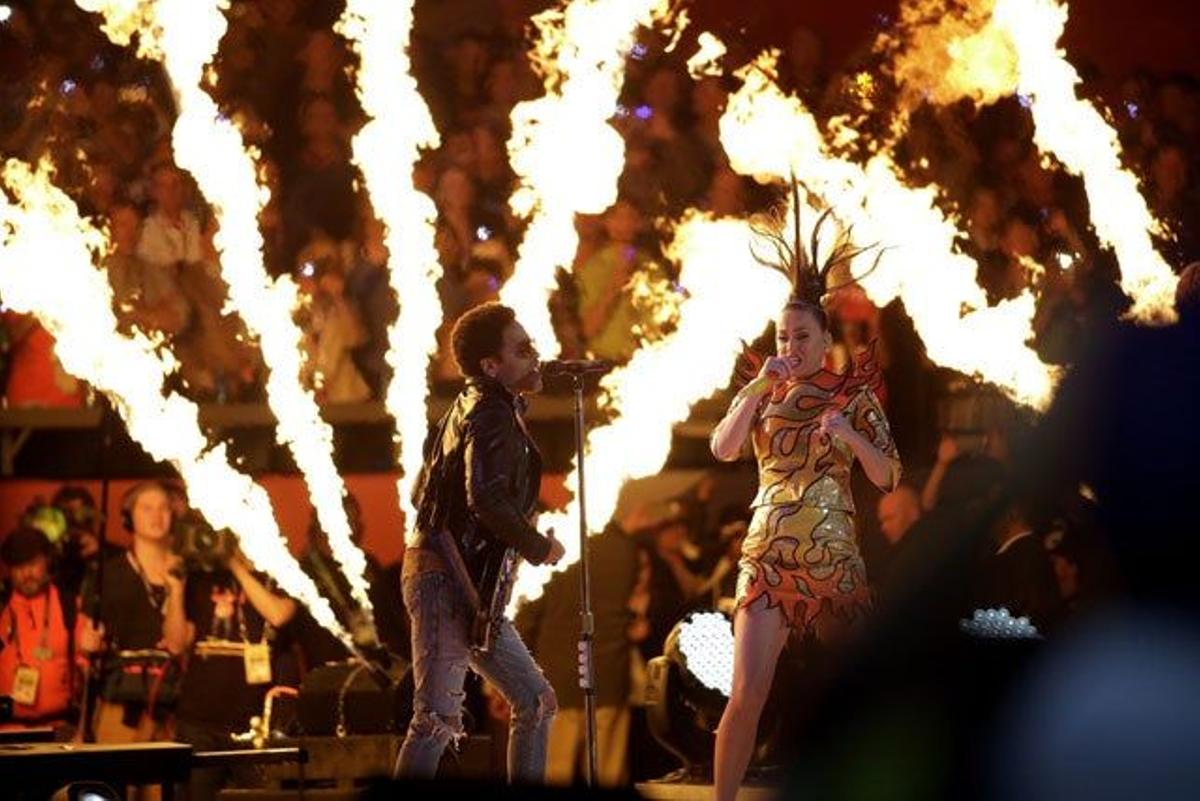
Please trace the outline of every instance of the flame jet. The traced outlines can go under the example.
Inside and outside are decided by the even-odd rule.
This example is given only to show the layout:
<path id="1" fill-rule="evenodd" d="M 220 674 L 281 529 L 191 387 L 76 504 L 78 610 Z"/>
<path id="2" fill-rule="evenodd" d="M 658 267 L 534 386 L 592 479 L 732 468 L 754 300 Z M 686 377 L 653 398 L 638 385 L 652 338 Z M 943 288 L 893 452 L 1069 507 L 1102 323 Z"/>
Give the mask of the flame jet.
<path id="1" fill-rule="evenodd" d="M 385 242 L 389 255 L 389 281 L 401 303 L 397 318 L 389 328 L 387 361 L 393 372 L 386 394 L 386 406 L 395 421 L 401 471 L 397 490 L 409 533 L 416 519 L 410 494 L 423 461 L 422 449 L 428 427 L 428 365 L 438 346 L 436 332 L 442 320 L 442 308 L 436 285 L 442 273 L 435 244 L 436 207 L 429 197 L 415 188 L 409 178 L 423 148 L 435 148 L 440 140 L 428 108 L 418 91 L 407 50 L 413 23 L 413 3 L 390 0 L 350 0 L 337 28 L 358 53 L 357 92 L 368 120 L 353 141 L 354 160 L 361 171 L 374 208 L 385 229 Z"/>
<path id="2" fill-rule="evenodd" d="M 1092 103 L 1076 94 L 1081 79 L 1059 44 L 1068 17 L 1067 7 L 1053 0 L 977 0 L 963 4 L 934 0 L 911 0 L 903 6 L 899 32 L 882 37 L 878 47 L 891 55 L 889 67 L 901 90 L 901 107 L 893 125 L 893 136 L 902 134 L 911 107 L 925 101 L 946 105 L 967 97 L 980 106 L 1019 93 L 1027 104 L 1034 122 L 1034 140 L 1041 152 L 1053 157 L 1069 172 L 1082 178 L 1089 203 L 1092 224 L 1099 239 L 1114 251 L 1121 270 L 1121 288 L 1134 301 L 1128 315 L 1142 323 L 1169 323 L 1175 319 L 1174 294 L 1178 279 L 1152 244 L 1151 235 L 1162 234 L 1162 226 L 1152 215 L 1140 193 L 1137 178 L 1121 165 L 1121 150 L 1116 132 Z"/>
<path id="3" fill-rule="evenodd" d="M 176 393 L 162 395 L 162 386 L 174 369 L 174 361 L 146 336 L 119 334 L 107 275 L 94 265 L 109 247 L 103 232 L 81 218 L 73 202 L 52 184 L 50 165 L 43 162 L 36 171 L 13 159 L 5 164 L 2 178 L 16 202 L 0 191 L 0 294 L 9 308 L 33 315 L 56 338 L 55 354 L 66 370 L 105 394 L 124 421 L 129 433 L 153 458 L 171 464 L 186 481 L 190 503 L 215 527 L 232 529 L 250 562 L 271 574 L 286 592 L 307 607 L 319 624 L 352 647 L 351 639 L 338 622 L 330 606 L 292 556 L 276 522 L 266 490 L 230 466 L 224 443 L 211 446 L 201 429 L 197 404 Z"/>
<path id="4" fill-rule="evenodd" d="M 720 124 L 721 139 L 734 170 L 764 181 L 797 178 L 852 228 L 859 244 L 876 244 L 885 249 L 876 271 L 866 272 L 876 253 L 863 253 L 850 268 L 874 303 L 881 306 L 900 297 L 932 361 L 994 384 L 1016 401 L 1041 410 L 1048 405 L 1059 373 L 1042 362 L 1026 343 L 1032 336 L 1034 297 L 1028 289 L 1017 298 L 989 307 L 984 291 L 976 282 L 977 264 L 956 248 L 957 226 L 937 208 L 935 189 L 907 187 L 891 157 L 881 151 L 862 166 L 831 154 L 812 114 L 796 98 L 785 95 L 776 84 L 775 53 L 766 53 L 738 73 L 744 84 L 732 95 Z M 843 130 L 835 135 L 852 137 L 855 132 Z"/>
<path id="5" fill-rule="evenodd" d="M 509 161 L 520 182 L 509 203 L 515 215 L 529 219 L 514 273 L 502 288 L 500 300 L 514 308 L 541 353 L 557 357 L 560 347 L 551 323 L 549 299 L 556 286 L 556 269 L 572 264 L 579 240 L 575 225 L 575 213 L 599 214 L 617 200 L 617 182 L 626 161 L 624 139 L 610 123 L 624 79 L 626 57 L 633 45 L 637 28 L 666 17 L 670 4 L 665 0 L 577 0 L 539 14 L 534 20 L 540 36 L 530 57 L 544 80 L 546 95 L 517 104 L 511 115 L 513 131 L 508 143 Z"/>
<path id="6" fill-rule="evenodd" d="M 222 115 L 203 85 L 218 80 L 213 70 L 206 70 L 228 25 L 222 10 L 229 4 L 218 0 L 76 0 L 81 9 L 103 15 L 103 31 L 117 45 L 128 45 L 134 33 L 138 35 L 139 55 L 161 61 L 174 91 L 179 113 L 172 132 L 176 162 L 193 176 L 213 210 L 220 228 L 213 241 L 221 257 L 221 274 L 227 285 L 230 308 L 238 313 L 258 341 L 269 372 L 266 385 L 268 402 L 277 420 L 276 437 L 288 447 L 305 479 L 321 527 L 327 535 L 332 553 L 348 580 L 355 602 L 370 617 L 365 555 L 353 543 L 349 521 L 342 503 L 346 490 L 332 458 L 332 428 L 322 418 L 314 396 L 300 383 L 304 363 L 301 331 L 291 318 L 298 303 L 297 287 L 289 278 L 271 279 L 263 264 L 263 240 L 256 221 L 270 194 L 256 177 L 256 153 L 247 149 L 236 126 Z"/>
<path id="7" fill-rule="evenodd" d="M 667 255 L 681 266 L 679 280 L 687 295 L 679 302 L 677 327 L 670 336 L 639 348 L 628 363 L 602 379 L 603 404 L 616 414 L 610 423 L 592 429 L 586 437 L 588 528 L 593 534 L 601 530 L 614 513 L 621 488 L 627 481 L 655 474 L 663 467 L 669 454 L 674 425 L 688 419 L 692 406 L 728 383 L 744 341 L 755 339 L 784 303 L 791 289 L 782 274 L 755 261 L 750 249 L 755 236 L 749 222 L 729 219 L 714 220 L 698 212 L 690 212 L 676 228 Z M 573 500 L 564 512 L 541 515 L 540 528 L 555 527 L 567 553 L 555 568 L 523 566 L 513 598 L 536 599 L 551 574 L 578 561 L 578 504 Z M 574 488 L 578 472 L 572 470 L 565 483 Z"/>

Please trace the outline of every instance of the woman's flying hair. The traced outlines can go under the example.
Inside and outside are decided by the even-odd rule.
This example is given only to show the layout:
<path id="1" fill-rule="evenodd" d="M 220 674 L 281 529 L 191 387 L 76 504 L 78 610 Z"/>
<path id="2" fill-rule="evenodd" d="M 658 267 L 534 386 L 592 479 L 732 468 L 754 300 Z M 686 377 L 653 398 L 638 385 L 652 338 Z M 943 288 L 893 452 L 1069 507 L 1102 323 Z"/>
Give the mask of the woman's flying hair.
<path id="1" fill-rule="evenodd" d="M 876 269 L 885 250 L 880 249 L 869 269 L 834 287 L 828 285 L 830 273 L 838 263 L 849 263 L 858 256 L 876 248 L 875 244 L 864 246 L 854 245 L 851 226 L 838 229 L 834 241 L 825 258 L 821 260 L 822 233 L 829 222 L 838 223 L 831 207 L 825 208 L 818 218 L 805 249 L 801 223 L 801 183 L 792 175 L 790 219 L 788 204 L 780 204 L 760 222 L 752 223 L 752 229 L 757 239 L 769 246 L 773 253 L 764 255 L 752 244 L 751 253 L 759 263 L 777 270 L 787 277 L 792 289 L 785 307 L 811 310 L 825 328 L 827 320 L 822 301 L 831 293 L 864 277 Z M 790 238 L 787 230 L 792 228 Z"/>

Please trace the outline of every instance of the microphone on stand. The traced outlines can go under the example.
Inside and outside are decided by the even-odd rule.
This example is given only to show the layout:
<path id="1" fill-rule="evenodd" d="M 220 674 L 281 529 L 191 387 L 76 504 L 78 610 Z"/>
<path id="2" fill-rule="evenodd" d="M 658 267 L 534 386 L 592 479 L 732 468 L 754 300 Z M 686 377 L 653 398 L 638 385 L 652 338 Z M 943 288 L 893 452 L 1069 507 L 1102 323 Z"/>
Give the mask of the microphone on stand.
<path id="1" fill-rule="evenodd" d="M 616 365 L 610 360 L 596 359 L 598 360 L 554 360 L 542 362 L 540 366 L 541 373 L 545 376 L 576 376 L 605 373 L 613 369 Z"/>
<path id="2" fill-rule="evenodd" d="M 578 504 L 579 529 L 580 635 L 578 646 L 579 685 L 584 694 L 584 742 L 587 759 L 585 775 L 586 785 L 593 786 L 597 774 L 596 693 L 593 646 L 594 642 L 594 621 L 592 609 L 586 505 L 584 376 L 606 373 L 614 368 L 615 364 L 606 360 L 553 360 L 541 363 L 540 370 L 545 376 L 570 376 L 574 390 L 574 426 L 576 461 L 576 500 Z"/>

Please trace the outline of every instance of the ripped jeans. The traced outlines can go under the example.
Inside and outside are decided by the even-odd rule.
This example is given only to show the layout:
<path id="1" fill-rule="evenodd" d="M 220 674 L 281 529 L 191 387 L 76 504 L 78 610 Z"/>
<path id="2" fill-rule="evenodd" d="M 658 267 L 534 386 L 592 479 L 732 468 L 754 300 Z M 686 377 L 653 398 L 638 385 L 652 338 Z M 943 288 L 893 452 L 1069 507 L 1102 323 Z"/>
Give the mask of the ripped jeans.
<path id="1" fill-rule="evenodd" d="M 403 577 L 403 597 L 410 616 L 415 690 L 413 716 L 395 766 L 395 777 L 433 778 L 446 745 L 464 736 L 462 722 L 463 686 L 468 666 L 497 688 L 512 709 L 507 758 L 508 781 L 515 783 L 543 783 L 550 726 L 557 708 L 554 692 L 509 620 L 502 620 L 490 651 L 485 653 L 469 648 L 470 607 L 452 577 L 436 570 Z"/>

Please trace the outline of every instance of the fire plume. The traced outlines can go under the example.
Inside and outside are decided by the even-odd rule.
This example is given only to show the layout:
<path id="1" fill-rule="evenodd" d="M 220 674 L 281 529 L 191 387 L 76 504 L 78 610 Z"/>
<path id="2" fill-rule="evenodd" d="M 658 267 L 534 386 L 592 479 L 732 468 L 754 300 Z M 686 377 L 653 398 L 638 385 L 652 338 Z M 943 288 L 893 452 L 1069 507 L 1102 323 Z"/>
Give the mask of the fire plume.
<path id="1" fill-rule="evenodd" d="M 987 104 L 1018 93 L 1030 110 L 1034 124 L 1034 140 L 1041 152 L 1054 158 L 1066 171 L 1081 177 L 1088 198 L 1092 223 L 1099 239 L 1114 251 L 1121 269 L 1121 287 L 1133 302 L 1129 315 L 1144 323 L 1173 322 L 1176 276 L 1153 245 L 1151 237 L 1163 231 L 1139 192 L 1137 177 L 1123 166 L 1117 133 L 1093 104 L 1076 93 L 1081 79 L 1059 44 L 1067 19 L 1067 7 L 1054 0 L 976 0 L 965 5 L 944 0 L 912 0 L 903 6 L 900 33 L 884 38 L 883 46 L 892 55 L 891 69 L 901 89 L 902 106 L 895 127 L 901 133 L 908 109 L 920 102 L 947 104 L 967 97 L 977 104 Z"/>
<path id="2" fill-rule="evenodd" d="M 360 56 L 356 87 L 368 120 L 353 141 L 354 159 L 361 171 L 374 208 L 386 230 L 390 283 L 401 303 L 399 313 L 388 334 L 387 362 L 393 371 L 385 398 L 388 410 L 395 420 L 400 456 L 399 498 L 409 532 L 416 518 L 410 495 L 422 462 L 422 449 L 428 426 L 428 365 L 438 346 L 436 333 L 442 319 L 442 305 L 435 286 L 442 273 L 435 244 L 436 208 L 429 197 L 415 188 L 409 178 L 423 148 L 437 147 L 439 136 L 412 74 L 407 47 L 413 23 L 413 3 L 384 0 L 350 0 L 338 27 Z"/>
<path id="3" fill-rule="evenodd" d="M 1035 297 L 1028 290 L 1015 299 L 989 307 L 984 291 L 976 282 L 977 264 L 956 248 L 957 227 L 937 206 L 935 189 L 907 187 L 887 152 L 876 153 L 863 166 L 831 154 L 815 119 L 798 98 L 786 96 L 776 84 L 775 55 L 769 52 L 738 73 L 744 85 L 731 97 L 721 124 L 721 138 L 734 170 L 764 181 L 789 179 L 793 174 L 852 230 L 859 244 L 875 244 L 884 249 L 877 270 L 866 273 L 876 254 L 863 253 L 850 268 L 852 274 L 865 274 L 859 283 L 879 307 L 899 296 L 933 361 L 995 384 L 1021 404 L 1043 408 L 1050 402 L 1057 371 L 1040 361 L 1027 342 L 1031 339 Z M 773 142 L 771 149 L 762 147 L 761 142 Z"/>
<path id="4" fill-rule="evenodd" d="M 654 474 L 663 468 L 669 453 L 674 425 L 688 419 L 692 406 L 728 383 L 744 341 L 756 338 L 785 301 L 790 288 L 781 274 L 758 263 L 750 252 L 755 236 L 749 222 L 728 219 L 716 220 L 692 211 L 676 228 L 667 255 L 681 267 L 679 281 L 686 294 L 679 304 L 676 330 L 660 341 L 649 343 L 636 351 L 629 363 L 602 379 L 603 404 L 614 416 L 608 424 L 594 428 L 586 437 L 588 528 L 591 533 L 600 532 L 616 510 L 620 488 L 629 480 Z M 579 508 L 574 500 L 564 512 L 542 515 L 541 528 L 554 527 L 567 552 L 556 568 L 525 566 L 520 574 L 514 597 L 536 598 L 552 572 L 563 569 L 578 560 Z M 573 489 L 578 473 L 573 469 L 566 482 Z"/>
<path id="5" fill-rule="evenodd" d="M 249 561 L 270 573 L 286 592 L 306 606 L 318 622 L 349 645 L 350 640 L 328 604 L 288 550 L 265 490 L 230 465 L 224 443 L 211 445 L 201 429 L 197 404 L 174 392 L 163 396 L 162 387 L 174 369 L 174 360 L 140 332 L 132 336 L 121 335 L 112 307 L 112 292 L 106 274 L 94 265 L 109 248 L 104 233 L 82 218 L 73 202 L 53 185 L 50 167 L 45 162 L 36 169 L 12 159 L 3 168 L 3 181 L 15 200 L 0 191 L 0 292 L 9 308 L 32 315 L 56 338 L 55 353 L 65 369 L 107 396 L 124 421 L 130 435 L 154 458 L 171 464 L 185 480 L 190 502 L 215 527 L 232 529 Z"/>
<path id="6" fill-rule="evenodd" d="M 178 115 L 172 132 L 176 163 L 191 174 L 214 211 L 219 228 L 213 241 L 220 254 L 221 274 L 228 287 L 229 307 L 238 313 L 258 341 L 269 372 L 267 379 L 267 400 L 277 419 L 276 437 L 288 447 L 305 479 L 320 525 L 327 535 L 332 553 L 347 577 L 356 603 L 370 614 L 365 555 L 354 545 L 343 501 L 346 490 L 332 458 L 332 428 L 322 419 L 314 395 L 300 383 L 303 368 L 302 333 L 291 317 L 298 303 L 296 284 L 288 278 L 272 279 L 264 267 L 258 217 L 270 194 L 257 178 L 256 153 L 244 145 L 239 129 L 222 114 L 203 86 L 217 77 L 205 68 L 214 56 L 227 24 L 222 0 L 76 0 L 81 9 L 102 13 L 104 31 L 115 44 L 127 44 L 136 33 L 141 55 L 161 60 L 175 93 Z"/>
<path id="7" fill-rule="evenodd" d="M 668 14 L 667 0 L 576 0 L 538 15 L 534 20 L 540 34 L 531 57 L 544 82 L 547 93 L 540 98 L 517 104 L 511 115 L 513 131 L 508 146 L 511 165 L 520 182 L 509 203 L 515 214 L 529 220 L 514 273 L 502 289 L 501 300 L 515 309 L 541 353 L 558 356 L 560 347 L 551 323 L 548 301 L 556 285 L 556 269 L 571 266 L 578 244 L 574 214 L 599 214 L 617 199 L 617 181 L 624 166 L 625 146 L 621 135 L 609 122 L 617 110 L 617 100 L 624 80 L 626 60 L 639 25 L 647 25 Z"/>

